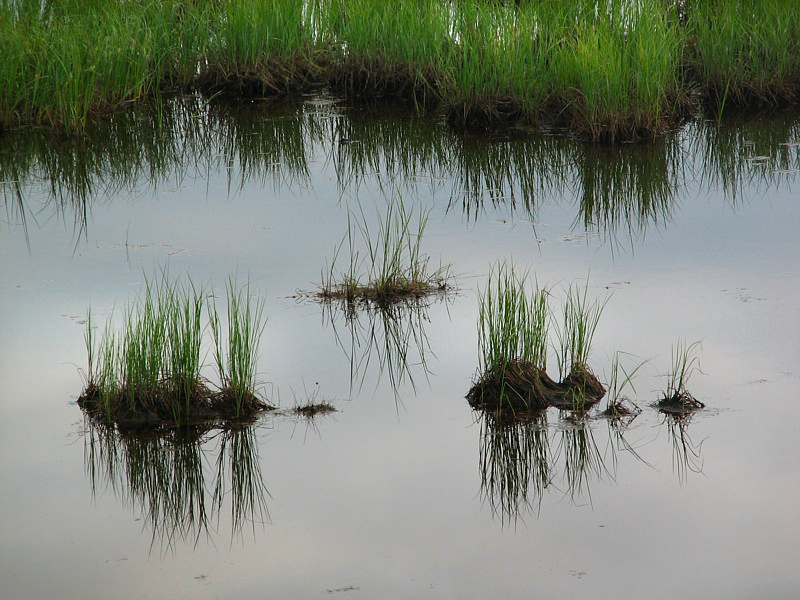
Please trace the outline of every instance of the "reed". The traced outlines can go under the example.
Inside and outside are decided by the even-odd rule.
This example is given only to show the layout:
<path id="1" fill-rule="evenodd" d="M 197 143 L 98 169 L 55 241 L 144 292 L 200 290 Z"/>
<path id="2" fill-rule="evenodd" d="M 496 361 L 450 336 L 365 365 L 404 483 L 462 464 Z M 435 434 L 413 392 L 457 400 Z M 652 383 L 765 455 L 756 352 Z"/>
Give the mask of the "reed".
<path id="1" fill-rule="evenodd" d="M 667 386 L 662 398 L 657 402 L 657 407 L 664 412 L 672 412 L 679 413 L 690 412 L 696 409 L 704 408 L 704 404 L 695 398 L 687 389 L 688 382 L 695 371 L 700 371 L 699 356 L 702 347 L 699 341 L 689 344 L 684 340 L 679 340 L 672 348 L 672 367 L 667 376 Z"/>
<path id="2" fill-rule="evenodd" d="M 263 327 L 263 302 L 257 301 L 255 307 L 229 284 L 227 346 L 223 349 L 223 337 L 216 305 L 206 306 L 204 290 L 196 288 L 190 281 L 185 285 L 171 280 L 163 271 L 159 279 L 146 279 L 143 294 L 124 310 L 121 331 L 114 331 L 110 317 L 99 339 L 90 311 L 85 336 L 88 359 L 87 385 L 79 399 L 79 405 L 95 417 L 124 426 L 160 427 L 185 425 L 196 421 L 248 417 L 267 407 L 255 394 L 255 362 L 257 347 Z M 215 345 L 215 356 L 219 369 L 220 390 L 212 391 L 202 376 L 204 337 L 207 325 L 204 315 L 212 327 Z"/>
<path id="3" fill-rule="evenodd" d="M 397 97 L 420 109 L 440 104 L 452 126 L 485 129 L 524 123 L 562 126 L 593 141 L 652 138 L 679 124 L 692 110 L 696 89 L 719 113 L 727 106 L 773 106 L 796 103 L 800 86 L 799 18 L 791 3 L 733 0 L 716 3 L 693 3 L 677 18 L 672 4 L 661 0 L 578 0 L 517 2 L 406 0 L 391 3 L 333 0 L 223 0 L 115 2 L 108 0 L 43 4 L 34 0 L 3 0 L 0 4 L 0 126 L 33 123 L 70 132 L 85 130 L 91 118 L 167 92 L 198 89 L 208 93 L 227 92 L 237 97 L 294 94 L 325 86 L 346 97 Z"/>
<path id="4" fill-rule="evenodd" d="M 563 379 L 572 371 L 586 369 L 593 339 L 603 311 L 608 301 L 608 297 L 602 299 L 598 298 L 590 300 L 588 294 L 588 281 L 582 288 L 575 284 L 570 284 L 566 291 L 566 296 L 562 312 L 562 329 L 555 329 L 559 347 L 557 357 L 559 374 Z"/>
<path id="5" fill-rule="evenodd" d="M 415 216 L 413 209 L 407 209 L 401 200 L 395 196 L 390 199 L 384 214 L 377 213 L 377 232 L 373 234 L 370 223 L 360 206 L 358 214 L 349 213 L 347 232 L 341 243 L 337 247 L 316 294 L 319 299 L 325 301 L 343 301 L 350 311 L 359 303 L 367 303 L 382 307 L 404 301 L 412 301 L 433 293 L 442 293 L 452 288 L 452 279 L 448 265 L 430 269 L 430 257 L 422 253 L 421 246 L 430 211 Z M 337 269 L 337 260 L 345 247 L 348 252 L 348 264 L 344 270 Z"/>
<path id="6" fill-rule="evenodd" d="M 478 318 L 479 376 L 467 396 L 473 407 L 517 411 L 538 411 L 553 406 L 563 409 L 581 411 L 600 400 L 606 391 L 588 367 L 589 348 L 606 301 L 588 301 L 586 288 L 569 285 L 564 305 L 562 329 L 556 331 L 560 346 L 557 358 L 561 381 L 553 381 L 546 372 L 549 321 L 551 317 L 548 302 L 549 292 L 536 286 L 532 293 L 527 292 L 526 275 L 518 276 L 512 267 L 500 263 L 494 270 L 481 299 Z"/>
<path id="7" fill-rule="evenodd" d="M 549 318 L 549 291 L 535 284 L 531 292 L 527 290 L 527 273 L 517 274 L 513 265 L 501 263 L 494 267 L 480 301 L 478 323 L 478 336 L 480 367 L 481 373 L 496 373 L 503 379 L 513 363 L 522 363 L 540 371 L 546 371 Z"/>
<path id="8" fill-rule="evenodd" d="M 629 389 L 635 394 L 635 388 L 633 384 L 633 380 L 636 374 L 646 362 L 641 362 L 634 366 L 625 367 L 622 356 L 631 356 L 626 353 L 622 353 L 618 351 L 614 355 L 611 366 L 610 376 L 606 385 L 607 389 L 607 405 L 604 414 L 612 419 L 618 419 L 638 414 L 642 411 L 637 404 L 625 393 Z"/>
<path id="9" fill-rule="evenodd" d="M 796 102 L 800 96 L 800 12 L 795 2 L 778 3 L 767 0 L 756 0 L 745 2 L 737 0 L 725 0 L 714 3 L 692 3 L 687 29 L 691 37 L 686 51 L 707 102 L 715 113 L 719 115 L 729 109 L 773 107 Z"/>
<path id="10" fill-rule="evenodd" d="M 252 299 L 249 284 L 238 289 L 234 280 L 230 279 L 226 284 L 227 307 L 227 330 L 224 332 L 215 306 L 211 313 L 210 324 L 214 341 L 214 357 L 221 386 L 220 394 L 230 402 L 237 418 L 243 414 L 251 414 L 260 407 L 261 403 L 256 396 L 258 347 L 266 324 L 264 317 L 264 300 L 260 298 Z"/>
<path id="11" fill-rule="evenodd" d="M 331 43 L 334 48 L 332 58 L 333 63 L 329 83 L 334 91 L 350 96 L 372 98 L 389 96 L 409 101 L 418 106 L 425 106 L 440 99 L 442 81 L 446 74 L 444 67 L 449 63 L 453 42 L 450 32 L 451 4 L 437 0 L 416 0 L 412 2 L 381 3 L 370 0 L 358 0 L 346 3 L 335 0 L 330 3 L 329 18 L 335 19 L 335 23 L 325 23 L 337 33 Z"/>
<path id="12" fill-rule="evenodd" d="M 208 26 L 208 43 L 202 59 L 197 83 L 201 89 L 229 92 L 239 95 L 255 95 L 284 94 L 302 90 L 315 75 L 316 67 L 312 62 L 314 51 L 309 27 L 305 15 L 305 2 L 298 0 L 268 0 L 260 2 L 249 0 L 225 0 L 216 4 L 199 4 L 211 13 L 207 16 L 202 15 L 195 21 Z"/>
<path id="13" fill-rule="evenodd" d="M 684 85 L 680 78 L 683 43 L 682 33 L 668 15 L 665 4 L 648 2 L 627 2 L 613 1 L 595 11 L 595 3 L 581 3 L 565 9 L 567 18 L 566 37 L 551 60 L 553 73 L 552 78 L 558 105 L 566 108 L 570 128 L 594 140 L 610 140 L 652 137 L 664 132 L 682 116 L 687 99 Z M 577 22 L 569 15 L 577 11 Z"/>

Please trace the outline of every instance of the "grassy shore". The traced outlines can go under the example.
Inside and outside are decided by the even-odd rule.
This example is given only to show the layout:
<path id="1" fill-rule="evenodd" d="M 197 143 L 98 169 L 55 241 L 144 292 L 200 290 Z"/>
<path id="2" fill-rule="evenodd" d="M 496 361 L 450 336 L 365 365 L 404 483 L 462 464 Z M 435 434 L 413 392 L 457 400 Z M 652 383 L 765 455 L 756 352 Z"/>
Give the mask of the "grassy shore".
<path id="1" fill-rule="evenodd" d="M 41 3 L 33 0 L 0 0 L 0 129 L 24 123 L 70 131 L 83 129 L 94 115 L 122 109 L 129 104 L 169 92 L 194 90 L 248 97 L 295 93 L 325 87 L 344 97 L 399 98 L 421 108 L 437 107 L 454 127 L 482 129 L 519 124 L 558 126 L 593 140 L 651 138 L 678 124 L 702 103 L 718 113 L 731 108 L 774 107 L 798 102 L 800 85 L 800 3 L 730 0 L 713 3 L 689 3 L 683 12 L 670 0 L 613 0 L 601 4 L 588 0 L 493 2 L 486 0 L 403 0 L 393 3 L 333 0 L 146 0 L 122 3 L 110 0 L 71 0 Z"/>

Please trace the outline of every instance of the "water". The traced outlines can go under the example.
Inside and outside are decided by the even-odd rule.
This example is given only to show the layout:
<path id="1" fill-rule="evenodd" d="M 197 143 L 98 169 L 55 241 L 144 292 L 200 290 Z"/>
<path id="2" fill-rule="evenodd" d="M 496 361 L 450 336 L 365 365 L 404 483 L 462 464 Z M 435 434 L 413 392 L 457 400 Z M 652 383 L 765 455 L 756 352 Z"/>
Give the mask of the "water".
<path id="1" fill-rule="evenodd" d="M 800 587 L 797 512 L 800 458 L 795 442 L 800 352 L 799 122 L 789 116 L 716 126 L 696 123 L 652 145 L 604 149 L 557 137 L 463 140 L 438 125 L 404 115 L 379 117 L 318 97 L 296 106 L 229 109 L 187 100 L 156 114 L 144 110 L 99 124 L 86 141 L 57 142 L 41 134 L 12 134 L 0 140 L 0 178 L 5 207 L 0 244 L 0 380 L 4 384 L 0 425 L 0 598 L 303 598 L 329 595 L 374 598 L 619 598 L 793 598 Z M 268 320 L 259 363 L 266 395 L 285 410 L 312 394 L 332 401 L 340 412 L 309 422 L 284 413 L 269 415 L 245 432 L 200 432 L 192 442 L 107 439 L 87 426 L 76 403 L 85 367 L 84 321 L 88 307 L 101 322 L 140 292 L 145 277 L 162 268 L 220 290 L 232 274 L 266 297 Z M 510 260 L 555 289 L 554 308 L 568 284 L 587 281 L 592 296 L 609 297 L 589 363 L 603 380 L 618 349 L 648 360 L 635 380 L 639 417 L 616 425 L 600 417 L 577 423 L 553 410 L 541 421 L 500 428 L 471 410 L 464 398 L 477 372 L 477 293 L 497 260 Z M 362 207 L 369 219 L 396 195 L 416 211 L 432 210 L 422 249 L 436 262 L 451 263 L 460 291 L 417 310 L 387 315 L 362 313 L 354 324 L 299 295 L 314 290 L 345 231 L 348 212 Z M 688 387 L 708 408 L 683 421 L 670 420 L 650 406 L 665 387 L 672 346 L 681 339 L 702 341 L 701 372 L 693 375 Z"/>

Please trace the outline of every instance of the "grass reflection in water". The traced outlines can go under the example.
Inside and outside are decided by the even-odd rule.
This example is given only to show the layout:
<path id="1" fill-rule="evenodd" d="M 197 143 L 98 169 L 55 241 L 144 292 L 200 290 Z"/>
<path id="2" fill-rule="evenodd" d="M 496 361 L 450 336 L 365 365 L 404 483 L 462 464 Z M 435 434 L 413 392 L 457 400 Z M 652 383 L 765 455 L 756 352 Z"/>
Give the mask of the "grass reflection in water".
<path id="1" fill-rule="evenodd" d="M 85 467 L 94 496 L 109 489 L 137 514 L 141 515 L 152 536 L 151 548 L 159 546 L 162 551 L 174 549 L 178 540 L 196 544 L 204 537 L 210 540 L 213 531 L 219 526 L 221 513 L 226 507 L 229 512 L 231 537 L 240 536 L 249 526 L 255 536 L 256 527 L 270 521 L 267 506 L 268 492 L 262 476 L 255 425 L 240 425 L 219 429 L 195 428 L 175 429 L 165 433 L 155 434 L 123 431 L 111 425 L 85 418 L 84 447 Z"/>

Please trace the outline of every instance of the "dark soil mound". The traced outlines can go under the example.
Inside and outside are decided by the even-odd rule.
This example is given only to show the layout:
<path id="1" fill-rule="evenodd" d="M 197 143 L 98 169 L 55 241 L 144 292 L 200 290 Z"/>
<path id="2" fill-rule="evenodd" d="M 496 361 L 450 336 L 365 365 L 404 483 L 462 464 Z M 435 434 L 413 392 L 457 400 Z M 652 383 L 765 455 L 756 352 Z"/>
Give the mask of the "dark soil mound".
<path id="1" fill-rule="evenodd" d="M 127 389 L 119 390 L 111 399 L 104 399 L 98 387 L 90 383 L 78 399 L 78 405 L 91 417 L 102 422 L 113 423 L 123 429 L 149 429 L 158 430 L 210 422 L 252 420 L 259 413 L 273 408 L 247 390 L 238 397 L 235 391 L 228 388 L 213 392 L 203 385 L 198 385 L 187 398 L 179 399 L 165 390 L 155 390 L 148 395 L 139 394 L 132 399 Z"/>
<path id="2" fill-rule="evenodd" d="M 540 411 L 550 407 L 565 409 L 584 408 L 594 405 L 605 395 L 605 388 L 585 365 L 575 365 L 572 370 L 562 382 L 558 383 L 551 379 L 544 370 L 524 361 L 514 361 L 501 373 L 492 372 L 485 374 L 473 385 L 466 397 L 472 407 L 478 409 L 500 411 L 506 410 L 518 412 Z"/>
<path id="3" fill-rule="evenodd" d="M 676 392 L 669 396 L 666 395 L 655 404 L 659 411 L 669 414 L 683 415 L 704 408 L 705 404 L 699 401 L 686 391 Z"/>

